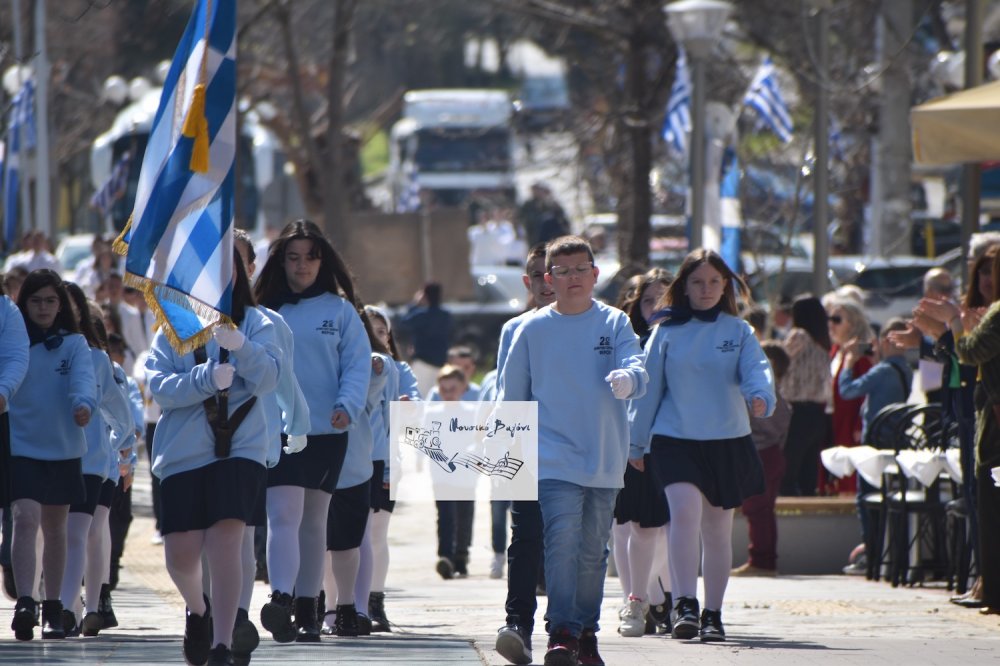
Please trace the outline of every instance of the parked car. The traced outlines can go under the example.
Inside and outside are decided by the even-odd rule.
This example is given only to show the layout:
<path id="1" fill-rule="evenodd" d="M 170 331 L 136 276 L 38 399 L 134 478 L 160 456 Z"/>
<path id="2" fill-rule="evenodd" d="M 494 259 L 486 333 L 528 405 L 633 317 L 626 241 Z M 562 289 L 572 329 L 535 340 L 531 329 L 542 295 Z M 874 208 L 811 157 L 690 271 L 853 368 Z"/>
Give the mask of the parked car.
<path id="1" fill-rule="evenodd" d="M 63 268 L 64 275 L 69 279 L 80 263 L 91 255 L 95 235 L 91 233 L 64 235 L 59 242 L 54 253 Z"/>

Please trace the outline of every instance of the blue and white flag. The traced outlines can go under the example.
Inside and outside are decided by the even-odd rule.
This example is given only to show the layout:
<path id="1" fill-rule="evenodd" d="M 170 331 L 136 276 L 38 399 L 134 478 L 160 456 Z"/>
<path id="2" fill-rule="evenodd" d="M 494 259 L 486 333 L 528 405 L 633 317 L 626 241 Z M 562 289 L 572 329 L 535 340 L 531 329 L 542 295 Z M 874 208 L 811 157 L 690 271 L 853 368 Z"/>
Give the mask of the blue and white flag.
<path id="1" fill-rule="evenodd" d="M 15 96 L 12 103 L 7 132 L 4 160 L 4 246 L 7 253 L 13 250 L 17 235 L 21 161 L 24 151 L 34 148 L 36 141 L 36 129 L 34 111 L 34 85 L 32 80 L 27 80 Z"/>
<path id="2" fill-rule="evenodd" d="M 740 230 L 742 222 L 742 216 L 739 195 L 740 173 L 737 153 L 732 146 L 727 146 L 723 152 L 720 182 L 721 233 L 720 254 L 727 265 L 737 271 L 740 264 L 741 243 L 740 238 Z"/>
<path id="3" fill-rule="evenodd" d="M 125 194 L 127 186 L 130 160 L 130 153 L 125 151 L 114 166 L 111 175 L 98 191 L 90 198 L 90 206 L 99 212 L 102 217 L 109 215 L 112 207 Z"/>
<path id="4" fill-rule="evenodd" d="M 770 57 L 766 57 L 757 72 L 743 100 L 743 104 L 752 108 L 756 113 L 761 122 L 767 125 L 775 135 L 785 143 L 791 141 L 792 137 L 793 126 L 788 108 L 782 96 L 775 73 L 775 69 Z"/>
<path id="5" fill-rule="evenodd" d="M 183 354 L 203 344 L 211 334 L 210 327 L 217 322 L 228 322 L 232 304 L 233 261 L 234 163 L 236 148 L 236 0 L 198 0 L 167 75 L 142 163 L 132 217 L 115 246 L 118 252 L 127 254 L 125 282 L 142 290 L 172 346 Z"/>
<path id="6" fill-rule="evenodd" d="M 689 71 L 687 65 L 686 54 L 683 48 L 678 48 L 677 68 L 661 133 L 663 138 L 675 153 L 682 156 L 686 154 L 687 149 L 688 135 L 692 128 L 690 110 L 692 87 Z"/>
<path id="7" fill-rule="evenodd" d="M 414 164 L 407 169 L 407 180 L 404 188 L 399 197 L 396 208 L 396 213 L 406 213 L 415 212 L 419 210 L 421 206 L 419 180 L 417 166 Z"/>

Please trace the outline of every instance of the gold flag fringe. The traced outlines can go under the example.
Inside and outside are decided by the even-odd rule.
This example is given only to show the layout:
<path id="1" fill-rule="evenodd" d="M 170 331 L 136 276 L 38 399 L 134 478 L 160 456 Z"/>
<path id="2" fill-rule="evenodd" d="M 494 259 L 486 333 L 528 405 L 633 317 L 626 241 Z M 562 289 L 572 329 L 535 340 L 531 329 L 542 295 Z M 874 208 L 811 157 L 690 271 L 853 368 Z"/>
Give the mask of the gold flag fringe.
<path id="1" fill-rule="evenodd" d="M 212 330 L 209 326 L 188 339 L 181 339 L 167 321 L 165 313 L 160 303 L 165 300 L 190 309 L 197 315 L 213 321 L 211 322 L 235 326 L 231 318 L 219 312 L 204 302 L 142 276 L 126 272 L 123 281 L 126 285 L 140 290 L 154 315 L 157 325 L 167 337 L 171 347 L 180 354 L 186 354 L 206 344 L 212 336 Z"/>
<path id="2" fill-rule="evenodd" d="M 121 256 L 127 256 L 128 250 L 128 244 L 125 239 L 131 228 L 133 219 L 133 215 L 131 213 L 123 230 L 115 240 L 112 245 L 112 248 L 115 253 Z"/>

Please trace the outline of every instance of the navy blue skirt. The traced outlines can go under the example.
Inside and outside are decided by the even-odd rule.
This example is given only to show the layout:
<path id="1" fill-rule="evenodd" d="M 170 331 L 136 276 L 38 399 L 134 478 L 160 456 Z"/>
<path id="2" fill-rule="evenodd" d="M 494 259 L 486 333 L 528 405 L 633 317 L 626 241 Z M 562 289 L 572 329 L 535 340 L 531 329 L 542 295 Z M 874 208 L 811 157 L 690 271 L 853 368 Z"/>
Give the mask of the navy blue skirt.
<path id="1" fill-rule="evenodd" d="M 370 480 L 356 486 L 335 490 L 332 495 L 328 513 L 327 534 L 327 550 L 336 551 L 344 551 L 359 547 L 363 539 L 370 510 Z"/>
<path id="2" fill-rule="evenodd" d="M 85 474 L 83 478 L 86 494 L 86 496 L 83 502 L 71 504 L 69 509 L 70 513 L 84 513 L 93 516 L 97 505 L 98 505 L 104 480 L 98 475 Z"/>
<path id="3" fill-rule="evenodd" d="M 615 520 L 619 525 L 634 521 L 644 528 L 654 528 L 661 527 L 669 522 L 669 511 L 663 487 L 654 477 L 650 455 L 645 454 L 645 471 L 641 472 L 630 464 L 626 464 L 623 489 L 618 494 L 614 511 Z"/>
<path id="4" fill-rule="evenodd" d="M 82 462 L 80 458 L 65 460 L 41 460 L 13 455 L 10 459 L 11 501 L 30 499 L 45 505 L 71 505 L 83 502 L 86 497 L 82 468 Z"/>
<path id="5" fill-rule="evenodd" d="M 317 489 L 333 494 L 346 456 L 348 441 L 347 432 L 338 434 L 316 435 L 307 436 L 307 446 L 302 451 L 292 454 L 287 454 L 282 450 L 278 464 L 274 467 L 268 470 L 267 487 L 287 485 L 311 489 Z M 287 440 L 283 434 L 282 439 L 283 443 Z"/>
<path id="6" fill-rule="evenodd" d="M 371 481 L 371 509 L 376 513 L 383 510 L 392 513 L 396 502 L 390 499 L 390 490 L 384 487 L 383 477 L 384 478 L 385 461 L 373 461 L 373 475 Z"/>
<path id="7" fill-rule="evenodd" d="M 106 479 L 101 487 L 100 495 L 98 499 L 98 505 L 105 507 L 110 509 L 113 501 L 117 484 L 110 479 Z"/>
<path id="8" fill-rule="evenodd" d="M 691 440 L 655 435 L 651 443 L 651 457 L 654 476 L 663 487 L 676 483 L 690 483 L 697 486 L 712 506 L 728 509 L 740 507 L 745 499 L 765 492 L 763 468 L 755 446 L 750 436 L 716 440 Z"/>
<path id="9" fill-rule="evenodd" d="M 220 520 L 233 519 L 252 525 L 259 507 L 259 496 L 264 494 L 267 471 L 265 465 L 243 458 L 233 457 L 220 460 L 192 470 L 171 475 L 161 480 L 161 503 L 160 530 L 162 534 L 207 529 Z"/>

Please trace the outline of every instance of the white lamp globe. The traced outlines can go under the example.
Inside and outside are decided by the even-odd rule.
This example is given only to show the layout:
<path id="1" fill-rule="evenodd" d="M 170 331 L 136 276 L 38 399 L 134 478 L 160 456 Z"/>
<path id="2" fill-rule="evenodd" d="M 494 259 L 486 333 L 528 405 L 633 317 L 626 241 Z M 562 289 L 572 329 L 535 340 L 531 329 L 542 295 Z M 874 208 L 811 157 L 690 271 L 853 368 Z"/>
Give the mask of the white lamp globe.
<path id="1" fill-rule="evenodd" d="M 152 86 L 148 80 L 143 77 L 135 77 L 128 83 L 128 98 L 133 101 L 139 101 L 148 92 L 152 89 Z"/>
<path id="2" fill-rule="evenodd" d="M 105 80 L 103 88 L 103 98 L 113 104 L 118 105 L 122 104 L 126 100 L 128 93 L 128 86 L 123 77 L 116 75 L 112 75 Z"/>

